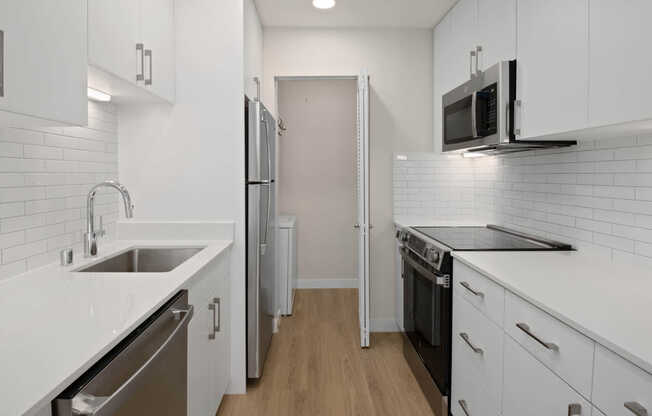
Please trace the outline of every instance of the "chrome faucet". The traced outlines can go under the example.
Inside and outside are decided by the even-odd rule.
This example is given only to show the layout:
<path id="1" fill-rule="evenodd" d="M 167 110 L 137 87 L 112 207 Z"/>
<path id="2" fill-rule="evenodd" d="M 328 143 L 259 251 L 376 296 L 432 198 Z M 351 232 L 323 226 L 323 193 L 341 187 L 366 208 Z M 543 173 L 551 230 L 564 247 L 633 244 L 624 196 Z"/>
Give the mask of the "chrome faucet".
<path id="1" fill-rule="evenodd" d="M 107 180 L 94 186 L 89 192 L 87 196 L 87 213 L 86 232 L 84 235 L 84 257 L 95 257 L 97 254 L 97 237 L 103 236 L 106 232 L 103 227 L 102 220 L 100 217 L 100 229 L 96 231 L 94 223 L 94 213 L 95 197 L 98 189 L 102 187 L 110 187 L 115 189 L 121 194 L 124 204 L 126 218 L 133 218 L 133 206 L 130 195 L 127 189 L 117 181 L 111 180 Z"/>

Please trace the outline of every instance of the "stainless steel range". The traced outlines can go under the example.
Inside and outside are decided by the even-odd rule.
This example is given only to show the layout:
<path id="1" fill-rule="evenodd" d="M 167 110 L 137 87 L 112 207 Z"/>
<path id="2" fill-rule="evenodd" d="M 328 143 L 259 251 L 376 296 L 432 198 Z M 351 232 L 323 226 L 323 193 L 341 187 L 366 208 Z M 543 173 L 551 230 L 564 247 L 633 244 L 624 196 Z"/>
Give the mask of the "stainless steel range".
<path id="1" fill-rule="evenodd" d="M 433 410 L 437 416 L 449 415 L 451 359 L 452 295 L 451 285 L 455 283 L 451 251 L 535 251 L 572 250 L 570 245 L 522 233 L 502 227 L 489 225 L 485 227 L 413 227 L 398 229 L 396 236 L 400 243 L 402 266 L 404 313 L 404 354 L 412 369 Z"/>

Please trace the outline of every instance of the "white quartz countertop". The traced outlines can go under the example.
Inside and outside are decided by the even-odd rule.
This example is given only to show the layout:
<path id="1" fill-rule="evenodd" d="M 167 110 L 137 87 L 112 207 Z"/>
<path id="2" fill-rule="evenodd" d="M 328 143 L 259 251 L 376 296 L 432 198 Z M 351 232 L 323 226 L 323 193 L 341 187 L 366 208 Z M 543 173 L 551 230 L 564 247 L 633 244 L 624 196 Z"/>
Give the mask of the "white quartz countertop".
<path id="1" fill-rule="evenodd" d="M 485 226 L 488 222 L 485 220 L 474 218 L 464 218 L 456 219 L 418 216 L 396 216 L 394 219 L 394 224 L 399 227 L 413 227 L 420 226 L 424 227 L 435 226 L 445 227 L 464 226 Z"/>
<path id="2" fill-rule="evenodd" d="M 508 290 L 525 299 L 583 334 L 652 374 L 652 319 L 649 312 L 652 305 L 652 270 L 625 264 L 617 264 L 578 252 L 454 252 L 453 257 L 488 277 Z"/>
<path id="3" fill-rule="evenodd" d="M 197 272 L 231 246 L 232 241 L 198 240 L 123 240 L 111 243 L 101 242 L 99 258 L 90 260 L 81 258 L 80 252 L 73 266 L 65 267 L 53 264 L 0 282 L 0 404 L 0 415 L 33 414 L 47 404 L 94 363 L 181 289 L 189 286 Z M 205 247 L 204 249 L 168 273 L 76 273 L 71 271 L 131 247 Z"/>

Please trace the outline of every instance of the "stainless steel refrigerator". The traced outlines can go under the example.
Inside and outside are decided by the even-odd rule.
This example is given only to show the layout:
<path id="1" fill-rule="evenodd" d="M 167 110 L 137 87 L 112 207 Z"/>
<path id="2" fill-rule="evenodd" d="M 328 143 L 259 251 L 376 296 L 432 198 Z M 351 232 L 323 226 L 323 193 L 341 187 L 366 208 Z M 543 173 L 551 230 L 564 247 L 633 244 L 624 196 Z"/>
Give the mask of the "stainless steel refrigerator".
<path id="1" fill-rule="evenodd" d="M 275 167 L 276 121 L 261 102 L 245 98 L 246 179 L 247 267 L 247 374 L 249 378 L 261 378 L 267 352 L 272 338 L 275 297 L 275 226 L 276 222 L 275 207 L 276 198 Z"/>

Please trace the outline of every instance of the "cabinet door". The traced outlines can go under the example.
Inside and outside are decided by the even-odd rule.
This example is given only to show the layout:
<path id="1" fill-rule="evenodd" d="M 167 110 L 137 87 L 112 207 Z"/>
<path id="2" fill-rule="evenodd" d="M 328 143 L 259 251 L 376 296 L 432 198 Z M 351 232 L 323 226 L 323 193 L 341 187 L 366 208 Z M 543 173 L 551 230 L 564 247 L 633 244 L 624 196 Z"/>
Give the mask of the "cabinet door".
<path id="1" fill-rule="evenodd" d="M 434 49 L 433 53 L 434 59 L 433 67 L 434 71 L 434 100 L 433 104 L 434 112 L 433 118 L 434 122 L 433 126 L 434 130 L 434 146 L 433 148 L 436 153 L 441 152 L 442 148 L 442 96 L 452 88 L 452 80 L 450 74 L 450 70 L 447 66 L 451 53 L 451 43 L 450 45 L 451 32 L 450 15 L 446 15 L 434 29 L 434 35 L 433 43 Z"/>
<path id="2" fill-rule="evenodd" d="M 516 0 L 478 0 L 478 43 L 482 46 L 482 50 L 479 56 L 479 68 L 483 70 L 501 61 L 514 59 L 516 55 Z"/>
<path id="3" fill-rule="evenodd" d="M 152 51 L 150 55 L 145 57 L 145 87 L 152 92 L 170 102 L 174 101 L 175 93 L 175 47 L 174 24 L 174 0 L 140 0 L 141 4 L 141 38 L 146 50 Z"/>
<path id="4" fill-rule="evenodd" d="M 208 292 L 206 280 L 202 278 L 193 284 L 189 291 L 189 304 L 193 305 L 195 309 L 194 315 L 188 326 L 188 415 L 207 416 L 212 414 L 211 381 L 210 374 L 211 358 L 213 353 L 212 349 L 214 344 L 209 338 L 209 334 L 212 334 L 212 310 L 209 309 Z"/>
<path id="5" fill-rule="evenodd" d="M 550 371 L 507 335 L 505 335 L 504 348 L 504 382 L 503 405 L 503 416 L 519 416 L 526 415 L 531 416 L 572 415 L 591 416 L 591 407 L 588 402 L 572 389 L 561 379 Z M 579 405 L 579 413 L 571 413 L 568 408 L 572 405 Z"/>
<path id="6" fill-rule="evenodd" d="M 588 0 L 518 0 L 517 96 L 522 102 L 520 122 L 520 139 L 533 138 L 548 134 L 559 133 L 586 128 L 588 120 Z"/>
<path id="7" fill-rule="evenodd" d="M 213 270 L 212 275 L 207 277 L 211 280 L 211 297 L 210 301 L 215 304 L 216 322 L 215 337 L 211 342 L 211 363 L 210 367 L 211 371 L 211 390 L 210 394 L 212 415 L 216 412 L 226 391 L 230 378 L 230 340 L 229 315 L 228 313 L 230 305 L 228 301 L 229 289 L 228 272 L 229 264 L 228 259 L 224 256 L 219 259 Z"/>
<path id="8" fill-rule="evenodd" d="M 68 0 L 63 2 L 35 0 L 2 0 L 0 4 L 0 29 L 3 33 L 3 81 L 4 91 L 0 99 L 0 109 L 17 114 L 51 120 L 51 125 L 62 124 L 86 125 L 87 121 L 87 97 L 86 88 L 87 80 L 86 13 L 86 0 Z"/>
<path id="9" fill-rule="evenodd" d="M 141 43 L 139 26 L 140 22 L 140 0 L 88 0 L 88 19 L 89 25 L 88 48 L 88 60 L 90 64 L 134 84 L 137 84 L 137 76 L 141 71 L 141 59 L 140 52 L 136 50 L 137 43 Z"/>
<path id="10" fill-rule="evenodd" d="M 451 85 L 449 89 L 443 93 L 469 80 L 471 76 L 471 62 L 470 51 L 474 51 L 478 45 L 477 32 L 477 0 L 460 0 L 449 14 L 451 27 L 450 50 L 450 55 L 444 64 L 448 69 L 451 79 L 450 78 Z M 473 69 L 475 69 L 475 59 L 473 62 Z"/>
<path id="11" fill-rule="evenodd" d="M 590 15 L 590 57 L 589 122 L 591 126 L 597 126 L 652 118 L 652 105 L 649 98 L 652 94 L 652 84 L 648 81 L 652 70 L 652 56 L 649 52 L 649 41 L 652 36 L 652 28 L 649 19 L 652 14 L 652 3 L 648 0 L 629 0 L 625 1 L 603 0 L 591 0 Z"/>

